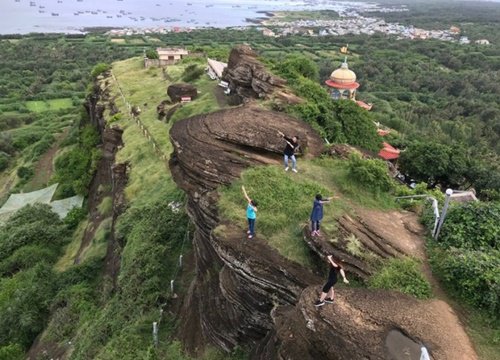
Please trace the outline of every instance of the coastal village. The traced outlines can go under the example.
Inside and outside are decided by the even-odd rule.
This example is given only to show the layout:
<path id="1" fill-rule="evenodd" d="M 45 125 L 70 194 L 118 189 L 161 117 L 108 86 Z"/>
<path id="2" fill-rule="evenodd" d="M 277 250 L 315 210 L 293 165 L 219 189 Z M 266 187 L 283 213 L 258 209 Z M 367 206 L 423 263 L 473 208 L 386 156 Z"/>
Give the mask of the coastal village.
<path id="1" fill-rule="evenodd" d="M 372 35 L 378 33 L 390 36 L 395 36 L 399 39 L 423 40 L 430 39 L 434 39 L 444 41 L 457 42 L 463 45 L 473 43 L 481 45 L 488 45 L 491 43 L 486 39 L 479 39 L 472 41 L 466 36 L 461 35 L 461 28 L 452 25 L 449 29 L 437 30 L 428 30 L 411 26 L 407 26 L 395 23 L 388 23 L 381 19 L 369 17 L 354 17 L 352 18 L 343 18 L 332 20 L 306 20 L 282 21 L 278 18 L 267 21 L 263 21 L 264 26 L 256 27 L 261 31 L 264 36 L 273 37 L 285 37 L 291 35 L 314 36 L 342 36 L 350 34 L 357 35 L 363 34 Z M 189 32 L 195 29 L 190 27 L 179 27 L 130 28 L 114 29 L 107 32 L 107 36 L 118 37 L 152 34 L 166 34 L 172 32 L 176 33 L 183 32 Z M 232 30 L 246 30 L 250 28 L 248 25 L 244 27 L 233 27 Z"/>

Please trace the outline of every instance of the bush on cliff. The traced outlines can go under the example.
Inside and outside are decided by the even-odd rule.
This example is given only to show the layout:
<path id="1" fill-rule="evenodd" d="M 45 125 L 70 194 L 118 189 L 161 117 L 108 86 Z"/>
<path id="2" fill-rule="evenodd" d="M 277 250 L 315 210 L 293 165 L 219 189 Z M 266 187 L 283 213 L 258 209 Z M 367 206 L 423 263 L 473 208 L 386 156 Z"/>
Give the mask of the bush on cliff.
<path id="1" fill-rule="evenodd" d="M 411 295 L 420 299 L 425 299 L 431 297 L 431 287 L 429 283 L 424 277 L 420 268 L 420 264 L 415 260 L 410 258 L 394 258 L 387 261 L 384 266 L 369 279 L 369 286 L 373 288 L 377 288 L 400 291 L 400 292 Z"/>

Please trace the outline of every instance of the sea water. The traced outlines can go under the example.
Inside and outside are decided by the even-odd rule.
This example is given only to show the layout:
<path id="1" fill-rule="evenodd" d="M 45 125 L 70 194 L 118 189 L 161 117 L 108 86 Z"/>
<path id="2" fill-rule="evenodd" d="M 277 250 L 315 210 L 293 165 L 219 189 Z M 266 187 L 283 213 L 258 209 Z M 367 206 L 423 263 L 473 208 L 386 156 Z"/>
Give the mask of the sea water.
<path id="1" fill-rule="evenodd" d="M 265 15 L 261 12 L 285 10 L 312 10 L 329 9 L 341 12 L 349 8 L 359 8 L 364 5 L 358 2 L 323 0 L 202 0 L 0 0 L 0 34 L 24 34 L 32 32 L 52 32 L 75 33 L 82 32 L 84 28 L 99 27 L 133 27 L 137 28 L 206 27 L 224 27 L 249 25 L 246 19 L 254 19 Z"/>

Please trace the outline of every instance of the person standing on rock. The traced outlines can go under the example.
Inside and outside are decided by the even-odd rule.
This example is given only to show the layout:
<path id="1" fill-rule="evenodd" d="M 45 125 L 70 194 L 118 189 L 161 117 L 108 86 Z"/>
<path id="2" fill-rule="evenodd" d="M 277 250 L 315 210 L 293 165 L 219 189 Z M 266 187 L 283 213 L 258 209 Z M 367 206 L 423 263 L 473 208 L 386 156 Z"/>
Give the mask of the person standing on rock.
<path id="1" fill-rule="evenodd" d="M 329 203 L 332 198 L 323 199 L 321 194 L 317 194 L 313 203 L 313 206 L 310 218 L 311 222 L 311 236 L 320 236 L 320 223 L 323 218 L 323 203 Z"/>
<path id="2" fill-rule="evenodd" d="M 328 255 L 327 258 L 330 267 L 328 279 L 322 290 L 320 297 L 314 304 L 317 307 L 323 306 L 325 303 L 333 303 L 335 294 L 334 293 L 334 286 L 338 279 L 338 272 L 342 276 L 344 283 L 348 284 L 349 282 L 346 277 L 343 267 L 339 261 L 334 261 L 332 255 Z"/>
<path id="3" fill-rule="evenodd" d="M 257 202 L 251 199 L 248 195 L 246 191 L 244 186 L 242 186 L 242 191 L 246 200 L 248 203 L 246 210 L 247 219 L 248 223 L 248 228 L 247 232 L 249 240 L 255 236 L 255 226 L 257 207 Z"/>
<path id="4" fill-rule="evenodd" d="M 298 147 L 299 147 L 298 138 L 296 135 L 291 138 L 287 136 L 283 133 L 280 131 L 278 131 L 278 135 L 282 137 L 285 140 L 286 144 L 284 151 L 284 161 L 285 171 L 288 171 L 289 167 L 289 158 L 292 162 L 292 171 L 296 173 L 297 173 L 295 152 Z"/>

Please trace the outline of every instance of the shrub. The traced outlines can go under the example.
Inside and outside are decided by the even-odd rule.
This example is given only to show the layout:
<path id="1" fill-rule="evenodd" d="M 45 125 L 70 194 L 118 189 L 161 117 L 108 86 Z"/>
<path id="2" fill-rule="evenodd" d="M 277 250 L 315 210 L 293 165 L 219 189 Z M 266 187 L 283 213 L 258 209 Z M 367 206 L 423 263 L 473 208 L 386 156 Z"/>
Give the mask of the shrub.
<path id="1" fill-rule="evenodd" d="M 95 147 L 99 141 L 99 137 L 97 132 L 92 126 L 86 126 L 81 131 L 77 146 L 64 153 L 55 159 L 55 169 L 54 182 L 59 182 L 61 188 L 57 193 L 66 196 L 71 196 L 75 194 L 86 195 L 91 181 L 101 155 L 101 151 Z"/>
<path id="2" fill-rule="evenodd" d="M 12 342 L 20 344 L 24 349 L 28 348 L 36 337 L 45 327 L 49 314 L 49 304 L 54 295 L 56 290 L 53 273 L 50 266 L 41 263 L 26 271 L 21 272 L 10 278 L 3 279 L 0 283 L 0 343 L 5 344 Z"/>
<path id="3" fill-rule="evenodd" d="M 187 66 L 184 72 L 182 77 L 183 81 L 187 82 L 191 82 L 196 80 L 201 77 L 200 76 L 204 74 L 204 69 L 196 64 L 192 64 L 188 66 Z"/>
<path id="4" fill-rule="evenodd" d="M 20 179 L 24 181 L 28 181 L 34 175 L 34 171 L 32 166 L 22 166 L 17 170 L 17 174 Z"/>
<path id="5" fill-rule="evenodd" d="M 368 281 L 370 287 L 399 291 L 403 293 L 408 294 L 421 299 L 425 299 L 431 297 L 431 287 L 429 283 L 424 277 L 420 268 L 420 264 L 415 260 L 410 258 L 394 258 L 387 261 L 380 271 L 374 274 Z"/>
<path id="6" fill-rule="evenodd" d="M 93 78 L 97 78 L 98 76 L 111 69 L 111 65 L 104 63 L 100 63 L 96 65 L 95 65 L 91 72 L 91 75 Z"/>
<path id="7" fill-rule="evenodd" d="M 146 52 L 146 57 L 149 59 L 158 59 L 159 57 L 159 56 L 156 50 L 152 49 L 148 49 Z"/>
<path id="8" fill-rule="evenodd" d="M 22 348 L 19 344 L 8 344 L 10 345 L 0 346 L 0 360 L 24 360 L 25 356 L 24 352 Z"/>
<path id="9" fill-rule="evenodd" d="M 499 250 L 500 248 L 500 202 L 472 202 L 451 207 L 444 222 L 440 233 L 439 242 L 446 246 L 475 250 L 493 248 Z"/>
<path id="10" fill-rule="evenodd" d="M 6 169 L 9 165 L 10 156 L 7 154 L 3 152 L 0 152 L 0 172 Z"/>
<path id="11" fill-rule="evenodd" d="M 308 79 L 312 80 L 316 82 L 319 80 L 319 70 L 317 66 L 310 58 L 302 56 L 295 55 L 293 56 L 288 56 L 285 61 L 280 62 L 277 66 L 278 73 L 287 79 L 292 81 L 300 77 L 304 77 Z"/>
<path id="12" fill-rule="evenodd" d="M 360 156 L 356 154 L 352 154 L 349 159 L 348 168 L 348 172 L 351 179 L 374 193 L 378 193 L 382 191 L 388 191 L 392 188 L 393 184 L 387 172 L 387 165 L 382 160 L 374 159 L 364 159 Z"/>
<path id="13" fill-rule="evenodd" d="M 0 227 L 0 259 L 5 259 L 9 257 L 18 249 L 26 245 L 33 245 L 38 244 L 53 249 L 59 248 L 66 240 L 68 233 L 64 225 L 57 214 L 53 213 L 48 205 L 37 204 L 33 205 L 27 205 L 15 213 L 4 226 Z"/>
<path id="14" fill-rule="evenodd" d="M 87 213 L 85 209 L 77 207 L 74 207 L 69 211 L 64 219 L 64 223 L 66 224 L 68 228 L 72 230 L 76 228 L 80 222 L 84 219 Z"/>
<path id="15" fill-rule="evenodd" d="M 451 248 L 446 250 L 436 247 L 431 253 L 431 263 L 435 271 L 447 286 L 453 290 L 456 294 L 466 302 L 482 309 L 495 319 L 500 319 L 500 251 L 491 249 L 487 251 L 474 250 Z"/>

